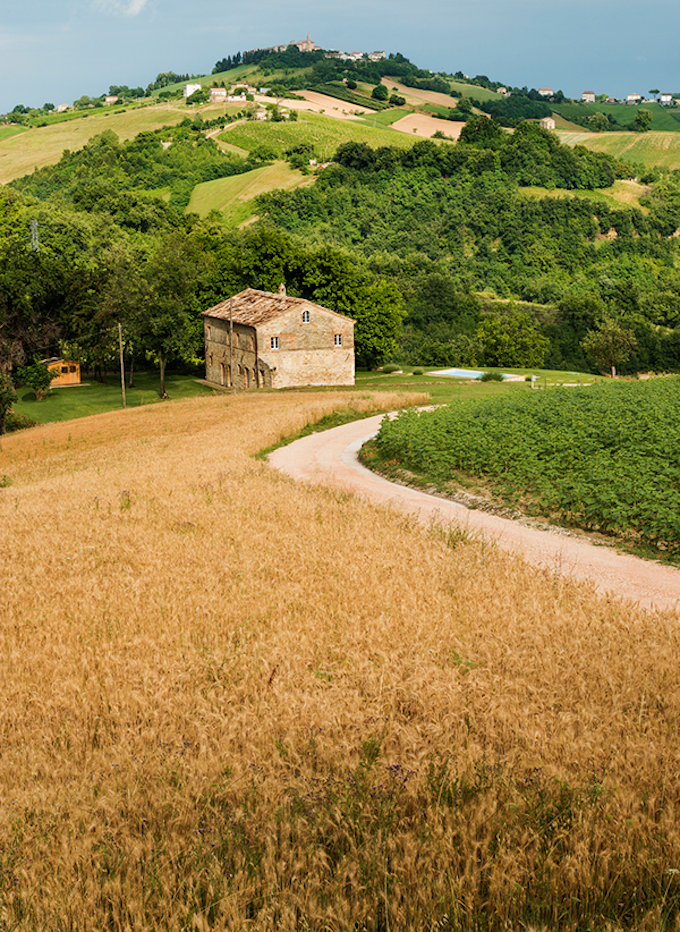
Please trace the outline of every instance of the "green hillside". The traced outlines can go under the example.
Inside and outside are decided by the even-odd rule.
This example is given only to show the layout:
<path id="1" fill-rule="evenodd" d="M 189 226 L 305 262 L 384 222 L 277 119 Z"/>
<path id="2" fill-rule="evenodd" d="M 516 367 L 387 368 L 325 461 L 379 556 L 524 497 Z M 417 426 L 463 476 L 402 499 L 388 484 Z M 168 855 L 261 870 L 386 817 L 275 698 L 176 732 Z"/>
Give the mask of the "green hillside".
<path id="1" fill-rule="evenodd" d="M 220 212 L 227 226 L 236 227 L 251 219 L 256 213 L 253 201 L 258 195 L 278 189 L 288 190 L 313 181 L 313 179 L 292 168 L 285 162 L 276 163 L 239 175 L 215 180 L 196 185 L 191 196 L 187 211 L 204 217 L 214 210 Z"/>
<path id="2" fill-rule="evenodd" d="M 233 124 L 219 135 L 218 139 L 249 151 L 259 146 L 266 146 L 274 157 L 281 158 L 287 150 L 302 143 L 310 143 L 321 160 L 330 160 L 339 145 L 350 141 L 363 142 L 373 147 L 388 146 L 411 147 L 416 140 L 388 128 L 368 125 L 365 121 L 342 120 L 301 110 L 297 122 L 274 122 L 246 121 Z M 370 116 L 370 121 L 378 120 L 380 115 Z"/>
<path id="3" fill-rule="evenodd" d="M 557 131 L 563 143 L 571 146 L 582 145 L 595 152 L 601 152 L 623 160 L 650 168 L 656 167 L 671 170 L 680 169 L 680 133 L 657 132 L 641 133 L 613 133 L 565 132 Z"/>
<path id="4" fill-rule="evenodd" d="M 187 107 L 164 103 L 131 109 L 83 111 L 83 118 L 38 128 L 22 131 L 17 127 L 6 127 L 12 133 L 6 135 L 0 129 L 0 185 L 33 172 L 34 168 L 40 168 L 57 163 L 66 149 L 73 151 L 81 149 L 92 137 L 111 128 L 121 140 L 131 139 L 141 132 L 154 130 L 166 125 L 174 125 L 187 117 Z"/>
<path id="5" fill-rule="evenodd" d="M 574 104 L 550 104 L 554 111 L 571 122 L 578 123 L 581 119 L 589 117 L 597 113 L 602 113 L 606 116 L 611 116 L 621 128 L 633 123 L 638 109 L 644 109 L 652 114 L 651 130 L 656 131 L 680 132 L 680 110 L 670 109 L 652 101 L 646 101 L 638 107 L 620 103 L 610 105 L 597 103 L 593 104 L 578 103 Z"/>

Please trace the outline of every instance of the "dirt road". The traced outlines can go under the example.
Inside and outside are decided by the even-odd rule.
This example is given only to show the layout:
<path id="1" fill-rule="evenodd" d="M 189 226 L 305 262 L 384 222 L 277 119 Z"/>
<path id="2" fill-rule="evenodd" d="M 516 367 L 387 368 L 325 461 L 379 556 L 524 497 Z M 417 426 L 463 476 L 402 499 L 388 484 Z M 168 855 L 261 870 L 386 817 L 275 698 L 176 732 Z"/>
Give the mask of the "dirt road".
<path id="1" fill-rule="evenodd" d="M 521 554 L 527 561 L 575 578 L 590 579 L 603 594 L 610 593 L 630 599 L 647 608 L 673 609 L 680 615 L 680 570 L 647 561 L 555 531 L 540 530 L 476 510 L 470 510 L 456 503 L 390 482 L 364 468 L 357 460 L 357 453 L 363 443 L 378 431 L 382 414 L 303 438 L 270 454 L 269 461 L 274 467 L 298 480 L 341 488 L 379 504 L 385 504 L 414 515 L 424 523 L 436 522 L 464 526 L 471 534 L 494 541 L 502 548 Z"/>

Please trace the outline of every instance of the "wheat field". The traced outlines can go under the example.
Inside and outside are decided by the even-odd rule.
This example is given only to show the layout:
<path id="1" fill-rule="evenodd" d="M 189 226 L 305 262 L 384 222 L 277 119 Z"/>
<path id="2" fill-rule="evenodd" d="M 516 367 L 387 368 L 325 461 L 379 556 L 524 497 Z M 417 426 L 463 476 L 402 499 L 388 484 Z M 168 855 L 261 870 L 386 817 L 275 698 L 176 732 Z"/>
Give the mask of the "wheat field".
<path id="1" fill-rule="evenodd" d="M 680 899 L 679 767 L 680 633 L 673 617 L 596 597 L 590 588 L 538 570 L 454 529 L 424 528 L 399 514 L 332 491 L 296 484 L 251 455 L 347 403 L 368 414 L 405 403 L 398 394 L 289 393 L 196 398 L 39 427 L 0 439 L 0 560 L 3 594 L 0 627 L 0 930 L 316 930 L 675 929 Z"/>

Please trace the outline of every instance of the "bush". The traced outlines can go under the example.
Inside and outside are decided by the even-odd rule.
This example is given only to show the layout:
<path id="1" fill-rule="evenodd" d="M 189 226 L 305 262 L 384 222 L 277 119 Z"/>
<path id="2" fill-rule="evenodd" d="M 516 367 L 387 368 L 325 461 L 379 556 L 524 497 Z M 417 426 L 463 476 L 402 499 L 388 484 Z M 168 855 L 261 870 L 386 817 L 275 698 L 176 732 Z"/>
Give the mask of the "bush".
<path id="1" fill-rule="evenodd" d="M 424 374 L 424 369 L 420 367 L 412 369 L 412 373 L 413 375 L 417 375 L 419 376 Z"/>
<path id="2" fill-rule="evenodd" d="M 5 424 L 7 432 L 11 432 L 32 427 L 37 425 L 37 422 L 27 416 L 19 414 L 13 411 L 9 411 L 5 417 Z"/>
<path id="3" fill-rule="evenodd" d="M 383 366 L 382 372 L 389 374 L 399 371 L 401 367 L 396 364 L 391 363 Z"/>
<path id="4" fill-rule="evenodd" d="M 495 371 L 487 371 L 478 379 L 482 382 L 502 382 L 502 373 Z"/>
<path id="5" fill-rule="evenodd" d="M 380 84 L 372 88 L 371 97 L 376 100 L 383 101 L 388 100 L 389 94 L 387 89 L 384 85 Z"/>

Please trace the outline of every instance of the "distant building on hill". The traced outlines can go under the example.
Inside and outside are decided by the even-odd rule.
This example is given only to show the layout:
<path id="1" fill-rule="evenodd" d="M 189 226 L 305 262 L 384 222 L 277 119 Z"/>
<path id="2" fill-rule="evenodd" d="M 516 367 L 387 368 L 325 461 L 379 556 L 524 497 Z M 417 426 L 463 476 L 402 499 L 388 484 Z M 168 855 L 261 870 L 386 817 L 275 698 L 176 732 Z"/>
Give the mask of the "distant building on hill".
<path id="1" fill-rule="evenodd" d="M 540 124 L 541 128 L 552 131 L 555 130 L 556 125 L 554 118 L 550 117 L 545 117 L 540 120 Z"/>
<path id="2" fill-rule="evenodd" d="M 202 90 L 202 85 L 199 83 L 189 83 L 184 85 L 183 92 L 183 97 L 187 98 L 197 91 Z"/>
<path id="3" fill-rule="evenodd" d="M 498 95 L 505 96 L 509 96 L 508 93 L 507 88 L 503 87 L 499 87 L 496 91 Z"/>
<path id="4" fill-rule="evenodd" d="M 583 91 L 581 98 L 584 103 L 594 104 L 596 99 L 596 94 L 592 91 Z"/>
<path id="5" fill-rule="evenodd" d="M 355 374 L 354 349 L 354 320 L 301 298 L 288 297 L 282 284 L 277 295 L 250 288 L 204 311 L 206 381 L 237 389 L 353 385 Z"/>
<path id="6" fill-rule="evenodd" d="M 210 89 L 210 96 L 209 98 L 210 102 L 226 102 L 228 93 L 226 88 L 214 87 Z"/>
<path id="7" fill-rule="evenodd" d="M 636 93 L 632 93 L 627 95 L 626 101 L 628 105 L 635 105 L 639 104 L 642 99 L 641 95 Z"/>
<path id="8" fill-rule="evenodd" d="M 311 39 L 309 32 L 306 39 L 297 41 L 291 41 L 290 45 L 296 45 L 299 51 L 304 52 L 309 52 L 321 49 Z"/>
<path id="9" fill-rule="evenodd" d="M 538 94 L 543 97 L 553 97 L 554 93 L 553 89 L 545 87 L 538 90 Z"/>
<path id="10" fill-rule="evenodd" d="M 671 105 L 673 101 L 673 97 L 672 93 L 667 93 L 665 92 L 660 94 L 659 101 L 662 105 L 667 106 Z"/>

